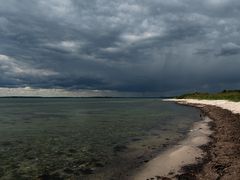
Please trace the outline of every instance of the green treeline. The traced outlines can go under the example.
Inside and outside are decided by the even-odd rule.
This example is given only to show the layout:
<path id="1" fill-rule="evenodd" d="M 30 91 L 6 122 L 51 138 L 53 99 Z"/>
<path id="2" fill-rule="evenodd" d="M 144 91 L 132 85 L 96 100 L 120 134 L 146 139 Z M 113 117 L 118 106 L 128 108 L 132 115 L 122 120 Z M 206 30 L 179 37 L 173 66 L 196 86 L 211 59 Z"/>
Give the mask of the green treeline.
<path id="1" fill-rule="evenodd" d="M 198 92 L 184 94 L 177 97 L 179 99 L 185 99 L 183 98 L 190 99 L 200 99 L 217 100 L 227 100 L 236 101 L 240 101 L 240 90 L 223 90 L 222 92 L 214 93 Z"/>

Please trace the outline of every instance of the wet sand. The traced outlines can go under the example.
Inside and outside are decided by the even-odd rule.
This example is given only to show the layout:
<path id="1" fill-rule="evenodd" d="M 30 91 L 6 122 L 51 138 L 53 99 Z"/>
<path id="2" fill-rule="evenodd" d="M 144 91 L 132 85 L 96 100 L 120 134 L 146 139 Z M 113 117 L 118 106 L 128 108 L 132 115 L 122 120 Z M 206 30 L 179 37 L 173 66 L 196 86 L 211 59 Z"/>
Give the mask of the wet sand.
<path id="1" fill-rule="evenodd" d="M 139 172 L 129 179 L 137 180 L 156 179 L 168 178 L 176 179 L 176 176 L 183 173 L 182 167 L 190 164 L 194 164 L 199 163 L 206 154 L 200 147 L 201 146 L 208 143 L 210 141 L 209 136 L 212 132 L 208 124 L 212 121 L 208 117 L 204 117 L 203 121 L 198 122 L 194 123 L 194 124 L 186 139 L 178 143 L 178 144 L 162 153 L 158 156 L 152 160 L 148 162 L 145 166 L 138 170 Z"/>
<path id="2" fill-rule="evenodd" d="M 200 100 L 186 99 L 184 100 L 176 100 L 180 103 L 188 105 L 195 106 L 199 107 L 202 111 L 204 113 L 213 120 L 212 128 L 214 132 L 212 135 L 212 143 L 204 149 L 207 153 L 206 161 L 201 170 L 202 171 L 197 172 L 194 168 L 188 169 L 195 177 L 195 179 L 206 180 L 206 179 L 213 180 L 217 179 L 226 180 L 240 180 L 240 102 L 233 102 L 225 100 Z"/>
<path id="3" fill-rule="evenodd" d="M 201 108 L 203 112 L 205 112 L 208 116 L 214 120 L 213 128 L 214 132 L 213 137 L 213 142 L 206 150 L 208 153 L 208 159 L 201 172 L 196 174 L 196 178 L 203 180 L 209 179 L 209 180 L 213 179 L 230 180 L 240 180 L 240 114 L 234 114 L 230 111 L 214 106 L 208 106 L 208 105 Z"/>
<path id="4" fill-rule="evenodd" d="M 171 100 L 184 105 L 192 106 L 200 108 L 206 120 L 194 124 L 193 131 L 190 132 L 188 138 L 172 148 L 166 151 L 147 163 L 143 168 L 138 171 L 132 179 L 137 180 L 159 180 L 176 179 L 193 180 L 197 179 L 204 180 L 214 180 L 218 179 L 229 180 L 240 180 L 240 102 L 233 102 L 222 100 L 179 100 Z M 209 121 L 210 118 L 213 121 Z"/>

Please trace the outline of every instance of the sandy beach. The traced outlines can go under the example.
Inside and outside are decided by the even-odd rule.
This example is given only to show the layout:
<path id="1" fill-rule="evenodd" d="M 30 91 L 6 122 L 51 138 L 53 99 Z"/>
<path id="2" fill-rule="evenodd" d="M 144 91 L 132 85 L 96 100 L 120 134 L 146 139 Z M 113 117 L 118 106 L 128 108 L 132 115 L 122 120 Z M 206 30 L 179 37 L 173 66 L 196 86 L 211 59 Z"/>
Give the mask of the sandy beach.
<path id="1" fill-rule="evenodd" d="M 172 101 L 184 104 L 191 104 L 195 106 L 203 105 L 207 105 L 219 107 L 223 109 L 228 110 L 235 114 L 240 114 L 240 102 L 234 102 L 226 100 L 205 100 L 189 99 L 167 99 L 164 101 Z"/>
<path id="2" fill-rule="evenodd" d="M 136 173 L 132 178 L 135 180 L 145 180 L 178 179 L 228 179 L 237 180 L 240 176 L 240 136 L 239 132 L 240 124 L 240 102 L 232 102 L 224 100 L 206 100 L 184 99 L 168 99 L 165 101 L 173 101 L 185 105 L 193 106 L 201 109 L 203 120 L 194 124 L 187 137 L 184 141 L 180 142 L 175 146 L 167 150 L 149 162 Z"/>
<path id="3" fill-rule="evenodd" d="M 212 120 L 205 116 L 203 120 L 194 124 L 188 135 L 186 139 L 178 143 L 178 144 L 164 152 L 152 160 L 143 167 L 133 178 L 135 180 L 157 179 L 161 179 L 161 177 L 169 178 L 173 178 L 178 175 L 183 173 L 181 167 L 191 164 L 196 164 L 206 155 L 204 151 L 199 147 L 208 143 L 210 140 L 209 136 L 212 132 L 207 124 L 212 121 Z"/>

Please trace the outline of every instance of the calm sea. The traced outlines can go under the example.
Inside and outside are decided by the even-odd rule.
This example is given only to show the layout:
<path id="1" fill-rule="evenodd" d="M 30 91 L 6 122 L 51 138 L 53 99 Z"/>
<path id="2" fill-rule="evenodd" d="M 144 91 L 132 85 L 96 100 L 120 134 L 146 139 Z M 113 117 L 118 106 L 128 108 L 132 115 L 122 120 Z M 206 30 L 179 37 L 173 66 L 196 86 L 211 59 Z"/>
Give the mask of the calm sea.
<path id="1" fill-rule="evenodd" d="M 182 106 L 169 102 L 164 102 L 157 98 L 0 98 L 0 179 L 6 180 L 51 179 L 87 179 L 92 180 L 122 179 L 136 167 L 140 166 L 159 153 L 163 150 L 184 138 L 194 122 L 199 120 L 199 110 L 190 107 Z"/>

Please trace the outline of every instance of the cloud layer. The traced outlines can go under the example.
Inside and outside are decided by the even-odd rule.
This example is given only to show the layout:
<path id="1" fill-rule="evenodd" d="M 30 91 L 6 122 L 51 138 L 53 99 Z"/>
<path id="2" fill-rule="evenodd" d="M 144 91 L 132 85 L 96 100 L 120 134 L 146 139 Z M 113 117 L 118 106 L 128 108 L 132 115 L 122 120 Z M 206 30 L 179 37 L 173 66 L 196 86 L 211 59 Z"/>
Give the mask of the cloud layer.
<path id="1" fill-rule="evenodd" d="M 0 0 L 0 87 L 62 88 L 69 90 L 94 90 L 151 93 L 181 92 L 193 90 L 217 90 L 231 88 L 240 88 L 240 20 L 240 1 L 234 0 L 148 0 L 96 0 L 88 1 L 66 0 L 41 0 L 35 1 L 21 0 Z"/>

